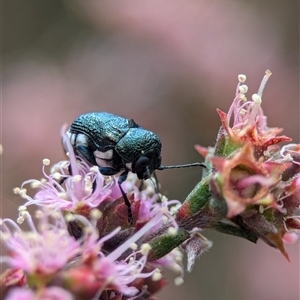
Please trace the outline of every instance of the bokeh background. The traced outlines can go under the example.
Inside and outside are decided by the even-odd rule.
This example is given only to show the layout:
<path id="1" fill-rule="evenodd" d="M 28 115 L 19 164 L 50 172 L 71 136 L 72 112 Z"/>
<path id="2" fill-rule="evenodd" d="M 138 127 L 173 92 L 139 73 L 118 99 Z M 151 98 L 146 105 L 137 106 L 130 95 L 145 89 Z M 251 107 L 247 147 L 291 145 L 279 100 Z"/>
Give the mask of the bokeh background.
<path id="1" fill-rule="evenodd" d="M 265 70 L 269 68 L 273 74 L 266 87 L 263 98 L 263 108 L 268 117 L 269 125 L 284 128 L 284 133 L 299 143 L 299 2 L 295 0 L 284 1 L 280 0 L 221 0 L 81 1 L 64 1 L 17 0 L 13 1 L 2 1 L 2 87 L 1 142 L 4 147 L 1 169 L 2 180 L 1 215 L 16 218 L 17 208 L 23 201 L 11 192 L 13 188 L 28 178 L 41 178 L 41 160 L 46 157 L 55 162 L 64 158 L 60 138 L 60 130 L 63 124 L 70 123 L 80 114 L 90 111 L 108 111 L 133 119 L 139 124 L 159 135 L 163 144 L 163 164 L 187 163 L 202 160 L 193 148 L 196 143 L 204 146 L 213 145 L 220 124 L 216 111 L 217 107 L 227 112 L 235 92 L 238 73 L 247 74 L 248 96 L 257 91 Z M 240 239 L 212 232 L 203 233 L 214 242 L 213 248 L 199 260 L 191 274 L 186 274 L 185 284 L 175 288 L 170 277 L 170 285 L 158 295 L 160 299 L 221 300 L 251 300 L 255 299 L 274 300 L 300 300 L 299 281 L 299 243 L 287 246 L 292 263 L 287 262 L 279 252 L 260 242 L 256 245 Z M 201 176 L 201 170 L 193 169 L 166 171 L 158 173 L 163 192 L 170 199 L 183 200 Z"/>

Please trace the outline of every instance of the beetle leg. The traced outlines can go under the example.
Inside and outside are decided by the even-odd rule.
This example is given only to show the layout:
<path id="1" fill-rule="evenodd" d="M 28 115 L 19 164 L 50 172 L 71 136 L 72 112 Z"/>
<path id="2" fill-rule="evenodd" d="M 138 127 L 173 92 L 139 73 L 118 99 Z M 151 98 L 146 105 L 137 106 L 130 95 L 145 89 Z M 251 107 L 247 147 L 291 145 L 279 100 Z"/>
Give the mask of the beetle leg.
<path id="1" fill-rule="evenodd" d="M 121 184 L 126 180 L 128 173 L 128 171 L 124 171 L 120 176 L 118 180 L 118 184 L 120 189 L 126 206 L 127 206 L 128 212 L 128 221 L 132 226 L 133 224 L 133 217 L 131 207 L 131 205 L 127 196 L 122 188 Z"/>
<path id="2" fill-rule="evenodd" d="M 68 177 L 64 177 L 60 179 L 59 184 L 62 185 L 65 181 L 67 178 Z M 72 171 L 71 164 L 69 164 L 68 169 L 69 174 L 72 175 Z"/>
<path id="3" fill-rule="evenodd" d="M 128 174 L 128 172 L 127 170 L 122 173 L 121 174 L 118 179 L 118 184 L 124 200 L 126 207 L 127 205 L 128 211 L 128 221 L 132 226 L 133 222 L 133 219 L 130 201 L 129 200 L 121 185 L 126 179 Z M 119 171 L 116 170 L 112 168 L 106 167 L 99 167 L 100 172 L 101 174 L 109 176 L 117 174 Z"/>
<path id="4" fill-rule="evenodd" d="M 75 149 L 76 153 L 77 153 L 82 157 L 88 162 L 92 164 L 93 165 L 97 165 L 95 158 L 92 152 L 85 146 L 81 145 L 77 145 Z"/>
<path id="5" fill-rule="evenodd" d="M 138 188 L 140 192 L 141 190 L 142 192 L 142 190 L 144 186 L 144 180 L 140 180 L 140 184 Z"/>
<path id="6" fill-rule="evenodd" d="M 116 175 L 119 171 L 109 167 L 99 167 L 100 172 L 102 175 L 109 176 Z"/>

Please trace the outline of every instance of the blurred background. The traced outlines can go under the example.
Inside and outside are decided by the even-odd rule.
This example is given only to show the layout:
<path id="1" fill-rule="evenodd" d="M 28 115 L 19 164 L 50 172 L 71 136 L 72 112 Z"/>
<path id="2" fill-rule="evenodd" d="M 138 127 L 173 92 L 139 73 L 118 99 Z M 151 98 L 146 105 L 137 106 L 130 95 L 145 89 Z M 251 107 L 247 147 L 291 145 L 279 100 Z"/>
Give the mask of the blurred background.
<path id="1" fill-rule="evenodd" d="M 235 93 L 238 74 L 247 74 L 248 97 L 257 91 L 265 70 L 269 68 L 273 73 L 265 89 L 263 100 L 263 108 L 268 118 L 269 126 L 285 128 L 283 133 L 299 143 L 299 4 L 297 0 L 284 1 L 280 0 L 264 1 L 219 0 L 85 1 L 62 1 L 17 0 L 2 2 L 2 91 L 1 138 L 4 149 L 1 168 L 2 184 L 1 215 L 16 219 L 18 207 L 23 201 L 11 192 L 13 188 L 29 178 L 41 178 L 42 158 L 49 158 L 53 163 L 65 158 L 61 145 L 60 131 L 63 124 L 70 124 L 80 114 L 91 111 L 107 111 L 133 119 L 139 124 L 160 136 L 163 146 L 163 164 L 189 163 L 203 160 L 194 149 L 194 144 L 213 145 L 220 123 L 215 108 L 227 111 Z M 240 239 L 212 232 L 203 233 L 214 242 L 213 248 L 198 261 L 192 273 L 186 274 L 185 285 L 174 287 L 171 276 L 169 286 L 158 295 L 159 299 L 222 300 L 284 299 L 289 300 L 300 300 L 299 281 L 299 243 L 286 246 L 292 262 L 287 262 L 279 252 L 260 242 L 256 245 Z M 200 178 L 201 170 L 195 168 L 181 170 L 165 171 L 158 174 L 163 193 L 170 199 L 183 200 Z"/>

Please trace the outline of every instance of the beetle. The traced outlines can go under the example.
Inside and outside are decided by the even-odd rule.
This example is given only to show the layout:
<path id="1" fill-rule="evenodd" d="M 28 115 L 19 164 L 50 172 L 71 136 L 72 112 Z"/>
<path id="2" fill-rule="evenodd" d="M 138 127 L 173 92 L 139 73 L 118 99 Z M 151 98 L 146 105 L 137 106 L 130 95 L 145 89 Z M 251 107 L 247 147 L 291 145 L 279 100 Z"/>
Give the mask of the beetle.
<path id="1" fill-rule="evenodd" d="M 194 166 L 199 166 L 206 167 L 201 163 L 197 163 L 184 165 L 164 166 L 161 165 L 161 153 L 162 145 L 158 136 L 152 132 L 141 127 L 132 119 L 128 119 L 106 112 L 90 112 L 79 116 L 71 125 L 67 133 L 75 153 L 75 155 L 79 156 L 92 165 L 98 166 L 101 174 L 110 176 L 114 175 L 118 175 L 118 184 L 128 210 L 128 219 L 131 224 L 133 223 L 132 214 L 130 203 L 121 185 L 126 179 L 129 172 L 135 173 L 140 180 L 145 180 L 150 178 L 155 170 L 161 170 L 173 168 L 178 168 Z"/>

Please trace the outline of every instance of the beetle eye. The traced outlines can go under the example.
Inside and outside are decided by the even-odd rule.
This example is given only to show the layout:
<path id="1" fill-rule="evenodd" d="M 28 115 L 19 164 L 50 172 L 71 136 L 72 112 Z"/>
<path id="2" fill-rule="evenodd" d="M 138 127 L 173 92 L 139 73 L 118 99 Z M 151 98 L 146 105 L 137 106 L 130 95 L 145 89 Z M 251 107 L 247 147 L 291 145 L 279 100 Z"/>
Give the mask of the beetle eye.
<path id="1" fill-rule="evenodd" d="M 148 179 L 150 176 L 150 174 L 145 174 L 146 172 L 148 173 L 150 171 L 147 171 L 149 166 L 149 159 L 147 157 L 143 156 L 141 156 L 137 161 L 135 165 L 135 171 L 139 179 L 146 179 L 145 176 L 146 175 L 148 175 Z"/>

